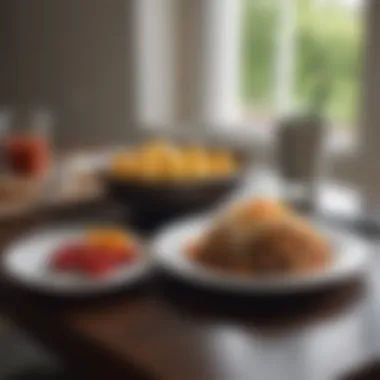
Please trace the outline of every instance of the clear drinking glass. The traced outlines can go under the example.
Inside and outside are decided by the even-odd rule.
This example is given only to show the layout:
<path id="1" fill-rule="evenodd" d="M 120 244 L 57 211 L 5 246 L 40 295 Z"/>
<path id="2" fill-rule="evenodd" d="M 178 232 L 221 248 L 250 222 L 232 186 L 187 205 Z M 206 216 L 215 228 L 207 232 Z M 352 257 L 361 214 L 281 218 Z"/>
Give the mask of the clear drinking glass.
<path id="1" fill-rule="evenodd" d="M 278 137 L 278 168 L 282 183 L 282 194 L 285 201 L 300 209 L 307 211 L 313 211 L 316 201 L 316 192 L 320 174 L 321 152 L 324 134 L 324 126 L 323 121 L 317 118 L 299 118 L 297 119 L 288 121 L 281 126 Z"/>
<path id="2" fill-rule="evenodd" d="M 22 117 L 17 129 L 10 134 L 6 139 L 5 152 L 9 167 L 14 174 L 26 176 L 41 177 L 45 176 L 49 172 L 52 161 L 52 151 L 50 142 L 53 119 L 51 112 L 44 109 L 35 109 L 28 112 Z"/>

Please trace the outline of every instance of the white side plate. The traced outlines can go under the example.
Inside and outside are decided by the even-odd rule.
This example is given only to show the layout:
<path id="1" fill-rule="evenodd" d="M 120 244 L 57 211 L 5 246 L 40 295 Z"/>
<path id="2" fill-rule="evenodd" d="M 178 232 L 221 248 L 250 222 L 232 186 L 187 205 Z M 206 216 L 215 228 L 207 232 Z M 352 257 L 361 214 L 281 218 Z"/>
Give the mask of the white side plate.
<path id="1" fill-rule="evenodd" d="M 36 232 L 20 239 L 10 246 L 6 251 L 3 257 L 3 270 L 11 279 L 32 289 L 42 291 L 47 293 L 89 295 L 105 292 L 132 285 L 149 274 L 151 268 L 150 261 L 143 251 L 141 256 L 136 262 L 122 266 L 103 278 L 97 279 L 75 274 L 66 274 L 51 270 L 48 264 L 55 250 L 61 245 L 77 239 L 81 238 L 87 228 L 83 226 L 78 227 L 64 227 Z"/>

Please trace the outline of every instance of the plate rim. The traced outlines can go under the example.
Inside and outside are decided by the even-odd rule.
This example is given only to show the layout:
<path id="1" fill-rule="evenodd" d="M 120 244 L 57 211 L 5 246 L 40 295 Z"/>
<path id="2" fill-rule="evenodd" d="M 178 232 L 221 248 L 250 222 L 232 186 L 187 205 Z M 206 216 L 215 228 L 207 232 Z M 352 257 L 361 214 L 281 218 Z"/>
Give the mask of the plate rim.
<path id="1" fill-rule="evenodd" d="M 186 228 L 186 226 L 197 224 L 200 226 L 209 225 L 213 218 L 214 212 L 193 217 L 180 219 L 163 228 L 156 234 L 152 240 L 152 251 L 155 264 L 180 280 L 204 287 L 229 293 L 256 293 L 275 294 L 298 293 L 305 292 L 316 289 L 323 288 L 351 279 L 365 271 L 368 263 L 368 244 L 361 238 L 339 226 L 328 225 L 327 228 L 340 235 L 345 234 L 347 239 L 354 241 L 357 246 L 353 262 L 347 266 L 342 268 L 331 266 L 321 271 L 311 274 L 307 274 L 280 276 L 274 276 L 273 278 L 257 279 L 253 279 L 236 275 L 230 275 L 216 272 L 197 264 L 185 259 L 185 265 L 188 269 L 181 269 L 171 260 L 169 255 L 165 255 L 160 247 L 163 243 L 164 239 L 176 228 Z"/>
<path id="2" fill-rule="evenodd" d="M 53 226 L 47 227 L 40 227 L 33 229 L 21 234 L 4 248 L 0 263 L 0 269 L 2 274 L 7 280 L 18 286 L 27 287 L 32 290 L 47 294 L 67 296 L 88 296 L 109 293 L 118 289 L 131 287 L 141 281 L 149 277 L 151 273 L 153 260 L 147 253 L 148 251 L 143 239 L 135 234 L 132 234 L 142 246 L 143 258 L 132 264 L 136 270 L 127 276 L 113 277 L 109 281 L 95 282 L 89 282 L 71 286 L 63 286 L 58 283 L 46 281 L 40 281 L 32 277 L 21 276 L 12 269 L 10 262 L 10 257 L 29 241 L 36 238 L 40 235 L 57 234 L 65 232 L 77 234 L 92 227 L 99 228 L 107 226 L 116 226 L 116 223 L 77 223 L 73 224 L 65 223 L 58 223 Z"/>

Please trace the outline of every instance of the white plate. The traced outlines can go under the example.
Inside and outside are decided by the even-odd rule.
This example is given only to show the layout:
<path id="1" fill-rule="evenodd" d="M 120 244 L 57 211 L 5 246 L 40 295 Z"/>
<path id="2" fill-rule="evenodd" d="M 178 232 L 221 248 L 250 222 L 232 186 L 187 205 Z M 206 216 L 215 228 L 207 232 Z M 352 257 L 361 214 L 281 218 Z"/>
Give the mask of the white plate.
<path id="1" fill-rule="evenodd" d="M 149 258 L 142 252 L 141 257 L 134 263 L 122 266 L 103 278 L 99 279 L 95 279 L 77 274 L 69 274 L 57 272 L 50 269 L 48 264 L 55 250 L 61 245 L 71 241 L 80 239 L 88 228 L 82 226 L 77 227 L 64 227 L 36 232 L 20 239 L 9 247 L 6 251 L 3 257 L 3 268 L 6 274 L 12 279 L 32 289 L 49 293 L 62 294 L 68 294 L 89 295 L 101 293 L 132 285 L 143 278 L 148 275 L 151 267 Z"/>
<path id="2" fill-rule="evenodd" d="M 201 217 L 177 222 L 165 229 L 157 235 L 153 245 L 153 251 L 155 259 L 162 268 L 179 278 L 195 284 L 225 291 L 240 292 L 283 293 L 300 292 L 323 287 L 337 283 L 358 275 L 365 269 L 367 260 L 367 245 L 359 239 L 341 230 L 318 226 L 334 245 L 333 262 L 330 267 L 311 275 L 298 275 L 276 276 L 264 278 L 252 278 L 235 275 L 222 274 L 195 263 L 186 257 L 185 248 L 188 242 L 200 235 L 210 223 L 210 217 Z"/>

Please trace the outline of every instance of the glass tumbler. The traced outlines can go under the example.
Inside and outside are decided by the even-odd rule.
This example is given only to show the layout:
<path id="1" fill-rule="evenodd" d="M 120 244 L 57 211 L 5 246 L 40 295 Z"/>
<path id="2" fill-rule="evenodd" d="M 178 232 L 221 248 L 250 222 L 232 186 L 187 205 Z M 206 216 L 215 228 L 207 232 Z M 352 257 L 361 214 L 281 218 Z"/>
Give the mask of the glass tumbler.
<path id="1" fill-rule="evenodd" d="M 16 175 L 36 177 L 44 177 L 50 171 L 52 160 L 52 152 L 50 138 L 52 123 L 52 116 L 48 111 L 42 110 L 34 110 L 29 112 L 23 122 L 18 129 L 9 135 L 6 140 L 5 147 L 5 153 L 9 168 Z"/>

